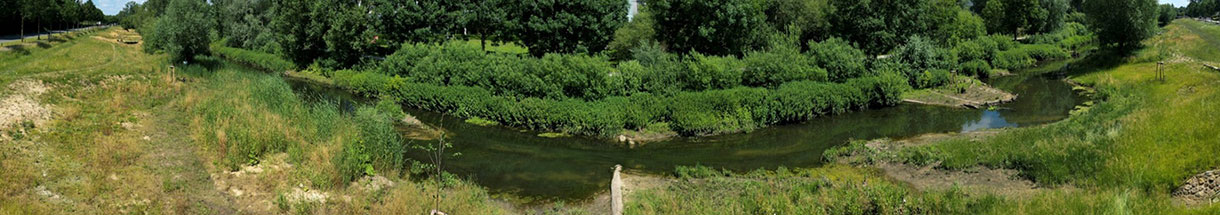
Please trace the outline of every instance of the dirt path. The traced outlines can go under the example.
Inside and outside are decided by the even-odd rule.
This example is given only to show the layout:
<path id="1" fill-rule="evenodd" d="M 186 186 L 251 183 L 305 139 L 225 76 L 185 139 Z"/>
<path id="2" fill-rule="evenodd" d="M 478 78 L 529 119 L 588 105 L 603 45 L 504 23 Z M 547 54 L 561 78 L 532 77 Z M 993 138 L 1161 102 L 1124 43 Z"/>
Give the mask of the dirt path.
<path id="1" fill-rule="evenodd" d="M 172 196 L 176 196 L 173 211 L 185 214 L 235 214 L 233 200 L 215 188 L 207 170 L 208 168 L 197 152 L 197 148 L 189 140 L 186 127 L 186 119 L 181 118 L 178 114 L 171 114 L 174 110 L 167 105 L 163 105 L 152 114 L 145 118 L 146 122 L 138 129 L 144 134 L 150 145 L 150 150 L 142 160 L 158 174 L 166 184 L 175 185 L 170 188 L 164 188 Z"/>

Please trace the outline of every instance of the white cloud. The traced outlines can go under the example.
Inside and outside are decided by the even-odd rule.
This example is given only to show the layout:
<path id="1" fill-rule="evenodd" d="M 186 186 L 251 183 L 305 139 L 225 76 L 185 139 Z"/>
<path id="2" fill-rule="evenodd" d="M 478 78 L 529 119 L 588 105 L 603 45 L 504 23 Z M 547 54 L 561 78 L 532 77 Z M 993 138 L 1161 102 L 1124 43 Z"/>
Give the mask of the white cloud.
<path id="1" fill-rule="evenodd" d="M 114 15 L 121 11 L 127 3 L 133 1 L 139 3 L 143 3 L 147 0 L 94 0 L 94 4 L 100 9 L 102 10 L 104 14 L 109 15 Z"/>

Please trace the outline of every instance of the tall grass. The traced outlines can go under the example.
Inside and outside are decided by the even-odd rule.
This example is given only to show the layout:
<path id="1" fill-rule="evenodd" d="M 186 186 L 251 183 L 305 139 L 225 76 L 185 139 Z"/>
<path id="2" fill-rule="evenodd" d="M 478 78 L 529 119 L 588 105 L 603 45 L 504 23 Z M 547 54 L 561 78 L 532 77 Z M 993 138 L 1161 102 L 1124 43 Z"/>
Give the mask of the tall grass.
<path id="1" fill-rule="evenodd" d="M 924 193 L 910 188 L 901 183 L 885 179 L 878 172 L 837 165 L 822 168 L 790 170 L 783 168 L 773 171 L 759 171 L 743 174 L 735 174 L 700 168 L 680 168 L 679 175 L 683 175 L 680 179 L 659 189 L 645 190 L 632 194 L 626 210 L 627 214 L 977 214 L 989 211 L 1003 203 L 999 198 L 992 196 L 971 196 L 960 190 L 953 190 Z"/>
<path id="2" fill-rule="evenodd" d="M 1200 25 L 1194 21 L 1180 20 L 1167 27 L 1167 32 L 1145 42 L 1146 49 L 1127 59 L 1125 64 L 1111 68 L 1086 69 L 1071 79 L 1097 88 L 1099 103 L 1064 121 L 1043 126 L 1009 130 L 993 137 L 981 140 L 956 139 L 920 147 L 913 147 L 900 154 L 925 156 L 904 156 L 903 161 L 929 163 L 940 160 L 942 167 L 954 169 L 979 165 L 1020 170 L 1021 175 L 1043 185 L 1072 185 L 1101 193 L 1064 192 L 1037 197 L 1031 202 L 1022 202 L 1031 213 L 1045 212 L 1056 213 L 1064 208 L 1054 206 L 1078 207 L 1082 211 L 1092 208 L 1109 213 L 1132 212 L 1119 210 L 1101 210 L 1109 206 L 1117 208 L 1136 210 L 1133 214 L 1142 214 L 1152 210 L 1140 209 L 1165 207 L 1169 192 L 1181 185 L 1186 178 L 1204 171 L 1220 168 L 1220 161 L 1215 155 L 1220 153 L 1220 125 L 1209 120 L 1220 116 L 1220 111 L 1212 101 L 1220 98 L 1220 89 L 1213 84 L 1220 80 L 1220 74 L 1204 69 L 1197 61 L 1169 59 L 1167 55 L 1204 60 L 1220 59 L 1220 52 L 1191 51 L 1201 47 L 1220 48 L 1220 44 L 1204 39 L 1216 35 L 1197 35 L 1201 32 L 1220 33 L 1220 27 Z M 1164 67 L 1167 77 L 1164 82 L 1155 79 L 1156 61 L 1168 62 Z M 1176 55 L 1160 53 L 1156 49 L 1180 53 Z M 1199 210 L 1215 212 L 1213 207 Z"/>
<path id="3" fill-rule="evenodd" d="M 213 74 L 198 72 L 208 80 L 199 89 L 191 91 L 184 106 L 187 112 L 193 115 L 192 128 L 195 138 L 220 154 L 222 165 L 232 169 L 260 162 L 265 154 L 289 152 L 292 160 L 300 160 L 306 156 L 298 154 L 309 150 L 298 149 L 333 146 L 342 149 L 335 163 L 341 174 L 335 174 L 340 179 L 333 182 L 349 181 L 361 176 L 374 173 L 371 169 L 366 171 L 364 166 L 374 164 L 383 171 L 395 172 L 403 168 L 406 143 L 392 127 L 392 121 L 387 115 L 371 107 L 362 107 L 353 117 L 339 112 L 337 105 L 324 102 L 316 104 L 307 104 L 295 94 L 287 83 L 277 77 L 263 74 L 236 71 L 232 69 L 220 69 Z M 189 66 L 186 71 L 192 70 Z"/>

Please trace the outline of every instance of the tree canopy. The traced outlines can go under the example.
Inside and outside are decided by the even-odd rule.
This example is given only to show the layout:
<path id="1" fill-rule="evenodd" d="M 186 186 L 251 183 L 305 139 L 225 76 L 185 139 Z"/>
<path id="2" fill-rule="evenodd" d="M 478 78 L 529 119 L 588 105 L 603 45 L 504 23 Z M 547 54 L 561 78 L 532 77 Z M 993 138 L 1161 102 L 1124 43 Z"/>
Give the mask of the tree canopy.
<path id="1" fill-rule="evenodd" d="M 1099 41 L 1103 44 L 1125 47 L 1132 47 L 1138 45 L 1140 41 L 1153 35 L 1156 28 L 1156 23 L 1158 14 L 1156 0 L 1090 0 L 1084 2 L 1084 8 L 1092 26 L 1095 30 Z"/>

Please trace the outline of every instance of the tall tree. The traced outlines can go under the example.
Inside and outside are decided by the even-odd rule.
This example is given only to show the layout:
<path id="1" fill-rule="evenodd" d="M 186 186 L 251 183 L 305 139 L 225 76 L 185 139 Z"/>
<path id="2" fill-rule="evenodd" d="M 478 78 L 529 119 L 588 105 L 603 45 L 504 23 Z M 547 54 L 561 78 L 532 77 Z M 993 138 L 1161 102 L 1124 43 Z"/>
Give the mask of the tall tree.
<path id="1" fill-rule="evenodd" d="M 146 48 L 159 49 L 164 51 L 170 55 L 170 59 L 175 62 L 180 61 L 191 60 L 195 55 L 206 53 L 210 42 L 210 33 L 213 29 L 215 22 L 208 12 L 208 4 L 203 0 L 171 0 L 163 16 L 157 18 L 153 28 L 148 37 Z"/>
<path id="2" fill-rule="evenodd" d="M 1042 33 L 1049 33 L 1058 30 L 1064 23 L 1069 10 L 1069 6 L 1067 0 L 1039 0 L 1041 10 L 1045 11 L 1045 16 L 1035 20 L 1030 26 L 1029 33 L 1033 34 Z"/>
<path id="3" fill-rule="evenodd" d="M 1011 34 L 1014 38 L 1019 36 L 1024 32 L 1032 32 L 1035 27 L 1043 24 L 1049 15 L 1049 13 L 1042 5 L 1039 0 L 989 0 L 984 7 L 984 14 L 990 33 L 1006 33 Z"/>
<path id="4" fill-rule="evenodd" d="M 877 55 L 887 52 L 900 45 L 912 36 L 921 35 L 930 37 L 939 35 L 929 35 L 939 31 L 943 24 L 952 21 L 960 7 L 955 0 L 834 0 L 830 2 L 837 10 L 830 19 L 834 36 L 846 39 L 855 43 L 868 54 Z"/>
<path id="5" fill-rule="evenodd" d="M 325 20 L 311 16 L 311 2 L 296 0 L 272 0 L 272 14 L 276 15 L 271 19 L 270 28 L 277 34 L 275 39 L 279 53 L 298 65 L 302 65 L 310 63 L 315 59 L 323 54 L 325 49 L 325 44 L 321 37 L 325 32 Z"/>
<path id="6" fill-rule="evenodd" d="M 1129 48 L 1139 45 L 1140 41 L 1151 36 L 1156 28 L 1157 11 L 1156 0 L 1089 0 L 1084 2 L 1085 13 L 1089 19 L 1092 28 L 1097 32 L 1098 40 L 1104 45 L 1116 45 L 1120 47 Z"/>
<path id="7" fill-rule="evenodd" d="M 518 40 L 517 35 L 511 33 L 511 29 L 518 28 L 516 20 L 510 19 L 510 4 L 515 2 L 505 0 L 478 0 L 464 5 L 463 13 L 460 19 L 466 29 L 479 38 L 482 49 L 486 51 L 486 44 L 489 40 L 500 41 L 507 41 Z"/>
<path id="8" fill-rule="evenodd" d="M 546 53 L 561 53 L 584 52 L 595 53 L 604 50 L 611 40 L 614 31 L 620 27 L 626 20 L 627 8 L 627 2 L 620 0 L 525 0 L 518 3 L 519 11 L 520 29 L 517 34 L 522 42 L 528 47 L 531 55 L 540 56 Z"/>
<path id="9" fill-rule="evenodd" d="M 1178 10 L 1170 4 L 1161 4 L 1158 8 L 1158 22 L 1160 26 L 1164 26 L 1168 24 L 1176 18 L 1178 14 Z"/>
<path id="10" fill-rule="evenodd" d="M 762 44 L 762 40 L 766 35 L 766 16 L 761 6 L 754 1 L 746 0 L 655 0 L 647 3 L 653 13 L 655 24 L 657 39 L 675 51 L 681 52 L 696 51 L 708 54 L 719 55 L 741 54 Z"/>

